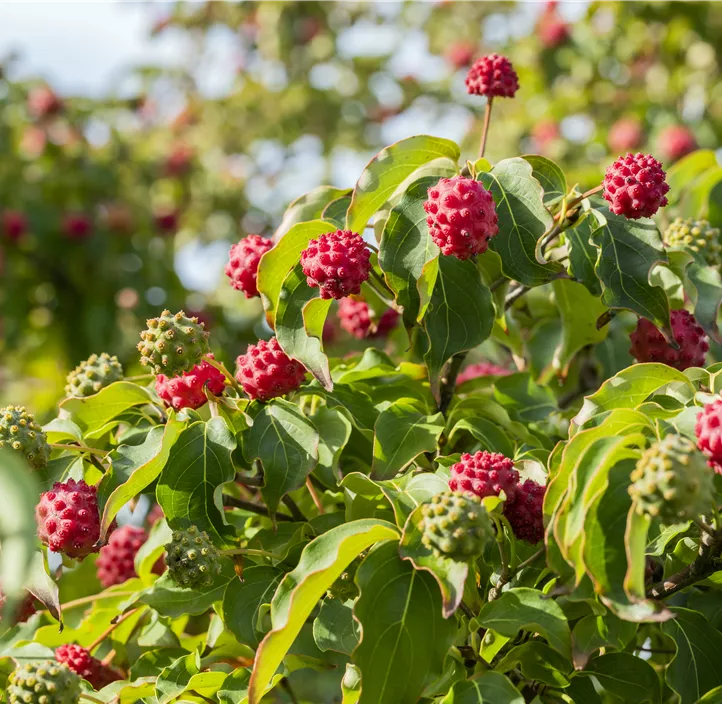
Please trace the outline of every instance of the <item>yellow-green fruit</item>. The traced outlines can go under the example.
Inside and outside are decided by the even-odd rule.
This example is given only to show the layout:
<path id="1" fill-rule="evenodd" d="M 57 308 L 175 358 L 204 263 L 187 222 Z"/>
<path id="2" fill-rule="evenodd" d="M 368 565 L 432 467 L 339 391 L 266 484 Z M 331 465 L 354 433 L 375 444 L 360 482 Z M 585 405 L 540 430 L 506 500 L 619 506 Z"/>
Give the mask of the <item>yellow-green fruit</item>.
<path id="1" fill-rule="evenodd" d="M 39 469 L 46 465 L 50 454 L 50 448 L 47 443 L 46 436 L 41 427 L 35 420 L 33 415 L 27 412 L 25 408 L 20 406 L 8 406 L 0 410 L 0 448 L 12 449 L 22 453 L 32 466 Z"/>
<path id="2" fill-rule="evenodd" d="M 208 337 L 209 333 L 205 331 L 203 323 L 199 323 L 197 318 L 187 318 L 182 310 L 174 315 L 165 309 L 159 317 L 147 320 L 148 328 L 141 333 L 141 342 L 136 346 L 141 354 L 141 363 L 153 370 L 155 374 L 164 374 L 169 377 L 178 376 L 193 369 L 195 365 L 200 363 L 203 356 L 209 353 Z"/>
<path id="3" fill-rule="evenodd" d="M 53 660 L 31 662 L 17 667 L 9 676 L 8 700 L 9 704 L 76 704 L 80 701 L 81 687 L 81 678 L 66 665 Z"/>
<path id="4" fill-rule="evenodd" d="M 669 226 L 664 233 L 663 240 L 667 246 L 688 250 L 703 257 L 709 266 L 718 266 L 722 261 L 722 243 L 720 243 L 720 229 L 712 227 L 707 220 L 700 220 L 676 218 Z"/>
<path id="5" fill-rule="evenodd" d="M 85 397 L 98 393 L 101 389 L 123 378 L 123 369 L 116 356 L 112 356 L 106 353 L 94 354 L 80 364 L 68 375 L 65 391 L 68 396 Z"/>
<path id="6" fill-rule="evenodd" d="M 205 531 L 201 531 L 194 525 L 185 530 L 173 531 L 172 541 L 166 545 L 166 563 L 171 577 L 182 587 L 193 588 L 208 586 L 212 585 L 216 576 L 220 573 L 221 568 L 219 551 L 213 544 Z"/>
<path id="7" fill-rule="evenodd" d="M 423 544 L 437 553 L 458 561 L 465 561 L 480 555 L 493 532 L 492 522 L 477 496 L 461 492 L 444 492 L 433 497 L 431 501 L 422 506 L 421 511 L 423 518 L 421 526 Z"/>
<path id="8" fill-rule="evenodd" d="M 631 475 L 632 483 L 628 490 L 639 513 L 660 519 L 663 523 L 671 524 L 699 517 L 712 509 L 714 496 L 713 476 L 714 472 L 707 464 L 706 459 L 690 440 L 680 435 L 668 435 L 660 442 L 656 442 L 644 452 Z"/>

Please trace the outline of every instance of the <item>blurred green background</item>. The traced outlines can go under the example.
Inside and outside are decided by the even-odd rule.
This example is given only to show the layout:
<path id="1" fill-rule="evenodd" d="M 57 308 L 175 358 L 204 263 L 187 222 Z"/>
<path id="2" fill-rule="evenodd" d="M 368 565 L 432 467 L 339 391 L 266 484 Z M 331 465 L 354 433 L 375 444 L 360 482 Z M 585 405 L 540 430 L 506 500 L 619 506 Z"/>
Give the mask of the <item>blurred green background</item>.
<path id="1" fill-rule="evenodd" d="M 200 314 L 212 331 L 214 351 L 229 363 L 264 331 L 259 299 L 249 301 L 229 286 L 223 272 L 229 246 L 247 233 L 273 235 L 289 202 L 324 183 L 350 189 L 367 161 L 383 146 L 413 134 L 429 133 L 458 140 L 468 158 L 476 156 L 484 100 L 465 94 L 464 77 L 473 57 L 495 51 L 511 57 L 522 86 L 514 100 L 496 100 L 487 156 L 493 161 L 520 153 L 541 153 L 563 164 L 570 180 L 587 188 L 599 182 L 605 166 L 623 150 L 651 150 L 667 167 L 697 147 L 717 150 L 722 129 L 722 86 L 718 80 L 722 37 L 722 3 L 712 2 L 513 3 L 509 2 L 208 2 L 149 4 L 137 25 L 148 60 L 134 60 L 93 90 L 74 90 L 49 72 L 29 70 L 22 54 L 4 56 L 0 71 L 0 403 L 24 403 L 43 417 L 61 396 L 66 373 L 93 351 L 117 353 L 129 374 L 139 372 L 134 344 L 146 318 L 166 307 Z M 40 36 L 55 29 L 52 17 L 35 12 L 33 26 Z M 88 21 L 75 35 L 93 37 L 93 21 Z M 10 8 L 0 5 L 0 25 Z M 339 336 L 340 351 L 350 343 Z"/>

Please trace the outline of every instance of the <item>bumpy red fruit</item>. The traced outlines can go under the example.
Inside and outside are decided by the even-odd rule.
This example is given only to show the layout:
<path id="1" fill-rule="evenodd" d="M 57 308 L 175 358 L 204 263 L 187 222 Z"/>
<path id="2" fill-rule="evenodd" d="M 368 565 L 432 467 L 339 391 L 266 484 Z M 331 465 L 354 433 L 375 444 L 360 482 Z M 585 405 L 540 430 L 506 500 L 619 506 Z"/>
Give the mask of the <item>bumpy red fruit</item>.
<path id="1" fill-rule="evenodd" d="M 174 233 L 178 229 L 179 221 L 179 214 L 177 210 L 159 210 L 153 214 L 153 218 L 156 229 L 163 234 Z"/>
<path id="2" fill-rule="evenodd" d="M 360 293 L 361 284 L 368 279 L 371 268 L 370 252 L 361 236 L 353 232 L 340 230 L 335 232 L 324 234 L 310 241 L 306 249 L 302 252 L 300 261 L 309 286 L 320 290 L 321 299 L 340 299 L 346 296 Z"/>
<path id="3" fill-rule="evenodd" d="M 450 470 L 451 475 L 449 486 L 452 491 L 468 491 L 481 498 L 489 496 L 498 496 L 502 490 L 505 494 L 507 503 L 516 499 L 519 477 L 518 472 L 514 468 L 512 460 L 502 454 L 480 451 L 472 455 L 468 453 L 463 454 L 459 462 L 453 465 Z"/>
<path id="4" fill-rule="evenodd" d="M 457 383 L 460 384 L 473 379 L 490 376 L 506 376 L 513 373 L 507 369 L 488 362 L 479 362 L 468 366 L 460 373 L 457 379 Z"/>
<path id="5" fill-rule="evenodd" d="M 4 236 L 11 241 L 16 242 L 21 239 L 27 230 L 27 220 L 24 214 L 18 211 L 12 210 L 7 210 L 2 213 L 2 231 Z"/>
<path id="6" fill-rule="evenodd" d="M 544 536 L 543 511 L 543 503 L 546 487 L 529 479 L 518 485 L 515 500 L 505 503 L 504 514 L 512 528 L 516 538 L 534 544 L 542 540 Z"/>
<path id="7" fill-rule="evenodd" d="M 660 133 L 658 142 L 659 148 L 667 160 L 671 161 L 675 161 L 692 152 L 697 148 L 697 143 L 694 134 L 686 127 L 682 125 L 673 125 L 666 128 Z"/>
<path id="8" fill-rule="evenodd" d="M 569 39 L 570 35 L 570 29 L 566 22 L 554 12 L 547 12 L 539 23 L 537 32 L 542 44 L 547 48 L 552 49 L 558 47 Z"/>
<path id="9" fill-rule="evenodd" d="M 609 131 L 608 138 L 608 143 L 611 150 L 616 153 L 627 152 L 638 148 L 643 140 L 642 124 L 635 118 L 628 117 L 622 118 L 613 124 Z"/>
<path id="10" fill-rule="evenodd" d="M 675 341 L 679 346 L 678 351 L 669 345 L 662 334 L 653 323 L 646 319 L 640 317 L 637 327 L 630 337 L 631 342 L 630 353 L 639 362 L 649 362 L 664 363 L 681 371 L 694 366 L 703 366 L 709 346 L 706 335 L 692 314 L 685 310 L 676 310 L 671 312 L 671 326 Z"/>
<path id="11" fill-rule="evenodd" d="M 498 234 L 498 218 L 494 201 L 491 192 L 485 189 L 480 182 L 460 176 L 449 179 L 443 178 L 428 190 L 428 199 L 424 204 L 430 235 L 445 256 L 452 255 L 462 260 L 486 251 L 490 238 Z"/>
<path id="12" fill-rule="evenodd" d="M 46 86 L 40 86 L 33 89 L 28 96 L 28 107 L 31 114 L 36 118 L 42 118 L 47 116 L 54 115 L 62 111 L 64 107 L 63 101 L 56 95 L 52 89 Z"/>
<path id="13" fill-rule="evenodd" d="M 347 298 L 339 301 L 338 315 L 341 327 L 350 334 L 358 339 L 385 337 L 397 325 L 399 314 L 394 309 L 387 309 L 376 322 L 376 327 L 372 331 L 372 322 L 368 305 L 365 301 Z"/>
<path id="14" fill-rule="evenodd" d="M 236 378 L 250 398 L 254 400 L 266 401 L 298 389 L 305 379 L 305 368 L 298 362 L 289 358 L 284 352 L 275 337 L 268 341 L 260 340 L 257 345 L 250 344 L 246 353 L 237 358 Z"/>
<path id="15" fill-rule="evenodd" d="M 184 373 L 180 376 L 170 378 L 160 373 L 156 378 L 156 391 L 161 399 L 177 411 L 186 408 L 197 409 L 203 406 L 208 400 L 204 390 L 206 386 L 213 395 L 221 396 L 225 387 L 225 378 L 223 374 L 205 360 L 199 365 L 194 366 L 192 370 Z M 212 354 L 206 356 L 213 358 Z"/>
<path id="16" fill-rule="evenodd" d="M 607 168 L 603 182 L 603 196 L 610 204 L 610 208 L 615 214 L 624 216 L 629 219 L 637 219 L 654 215 L 660 207 L 666 206 L 668 202 L 666 197 L 669 187 L 665 180 L 666 175 L 660 162 L 650 155 L 630 153 L 619 158 Z"/>
<path id="17" fill-rule="evenodd" d="M 467 74 L 466 83 L 468 93 L 474 95 L 483 95 L 488 98 L 501 97 L 513 97 L 519 87 L 518 76 L 508 58 L 497 54 L 490 54 L 476 60 Z"/>
<path id="18" fill-rule="evenodd" d="M 225 273 L 229 277 L 232 287 L 243 292 L 247 298 L 259 297 L 259 292 L 257 288 L 257 273 L 261 257 L 274 246 L 271 240 L 252 233 L 231 247 L 228 263 L 225 268 Z"/>
<path id="19" fill-rule="evenodd" d="M 463 42 L 450 43 L 445 52 L 445 58 L 452 66 L 458 69 L 468 66 L 471 62 L 474 56 L 475 50 L 475 45 L 470 42 Z"/>
<path id="20" fill-rule="evenodd" d="M 67 665 L 69 669 L 91 684 L 95 689 L 99 690 L 112 682 L 120 680 L 121 676 L 114 670 L 106 666 L 99 660 L 91 655 L 87 649 L 75 644 L 67 644 L 57 648 L 55 652 L 55 659 L 59 662 Z"/>
<path id="21" fill-rule="evenodd" d="M 708 463 L 718 474 L 722 474 L 722 399 L 718 399 L 704 407 L 697 417 L 695 428 L 698 449 L 702 451 L 708 459 Z"/>
<path id="22" fill-rule="evenodd" d="M 100 550 L 94 547 L 100 536 L 100 519 L 97 502 L 96 486 L 90 486 L 84 481 L 69 479 L 66 483 L 56 482 L 50 491 L 43 493 L 36 508 L 36 517 L 39 539 L 52 550 L 73 558 L 81 558 Z"/>
<path id="23" fill-rule="evenodd" d="M 63 217 L 62 228 L 63 232 L 67 238 L 75 240 L 82 240 L 88 237 L 92 232 L 92 223 L 89 217 L 82 213 L 68 213 Z"/>
<path id="24" fill-rule="evenodd" d="M 97 574 L 99 581 L 105 588 L 122 583 L 136 576 L 134 561 L 136 553 L 146 541 L 148 536 L 145 530 L 131 525 L 124 525 L 116 530 L 111 536 L 107 545 L 102 548 L 96 562 Z"/>

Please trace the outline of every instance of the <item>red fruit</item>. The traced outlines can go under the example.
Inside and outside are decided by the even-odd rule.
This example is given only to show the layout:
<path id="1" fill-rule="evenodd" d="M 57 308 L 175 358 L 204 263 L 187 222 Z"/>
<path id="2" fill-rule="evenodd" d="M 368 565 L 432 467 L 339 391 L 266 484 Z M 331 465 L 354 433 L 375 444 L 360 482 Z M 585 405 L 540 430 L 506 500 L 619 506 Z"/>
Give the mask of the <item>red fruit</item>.
<path id="1" fill-rule="evenodd" d="M 603 183 L 603 196 L 610 204 L 610 208 L 616 215 L 623 215 L 629 219 L 637 219 L 654 215 L 660 207 L 666 206 L 668 202 L 666 197 L 669 187 L 665 180 L 666 175 L 660 162 L 650 155 L 628 153 L 627 155 L 619 158 L 607 168 Z"/>
<path id="2" fill-rule="evenodd" d="M 445 52 L 445 58 L 455 69 L 460 69 L 469 65 L 473 59 L 476 49 L 475 45 L 470 42 L 458 42 L 448 46 Z"/>
<path id="3" fill-rule="evenodd" d="M 396 326 L 399 315 L 395 310 L 391 309 L 386 310 L 377 321 L 376 328 L 372 332 L 372 322 L 367 302 L 346 298 L 339 301 L 338 315 L 341 327 L 353 336 L 359 339 L 385 337 Z"/>
<path id="4" fill-rule="evenodd" d="M 282 396 L 299 388 L 305 379 L 305 368 L 298 362 L 289 358 L 281 348 L 275 336 L 268 341 L 260 340 L 256 345 L 250 344 L 246 353 L 237 358 L 236 380 L 242 385 L 244 391 L 253 400 L 267 401 L 275 397 Z"/>
<path id="5" fill-rule="evenodd" d="M 659 147 L 662 153 L 668 161 L 675 161 L 693 151 L 697 148 L 697 143 L 694 134 L 686 127 L 682 125 L 672 125 L 662 130 L 659 136 Z"/>
<path id="6" fill-rule="evenodd" d="M 272 241 L 257 234 L 250 234 L 230 248 L 229 261 L 225 268 L 226 275 L 230 278 L 232 287 L 245 293 L 246 298 L 260 296 L 257 287 L 257 273 L 261 257 L 274 246 Z"/>
<path id="7" fill-rule="evenodd" d="M 46 86 L 40 86 L 30 91 L 28 98 L 28 108 L 33 117 L 38 118 L 54 115 L 62 111 L 64 107 L 63 101 L 55 94 L 53 90 Z"/>
<path id="8" fill-rule="evenodd" d="M 96 562 L 98 580 L 104 587 L 108 587 L 119 584 L 137 576 L 134 564 L 134 558 L 139 549 L 147 540 L 148 536 L 145 530 L 131 525 L 124 525 L 116 530 L 109 539 L 107 545 L 102 548 Z"/>
<path id="9" fill-rule="evenodd" d="M 97 502 L 97 491 L 95 486 L 90 486 L 84 481 L 69 479 L 66 483 L 56 482 L 50 491 L 41 494 L 36 510 L 36 519 L 38 527 L 38 536 L 43 544 L 48 546 L 52 550 L 73 558 L 82 558 L 92 553 L 99 551 L 100 547 L 94 547 L 100 536 L 100 519 Z"/>
<path id="10" fill-rule="evenodd" d="M 473 379 L 490 376 L 506 376 L 513 373 L 507 369 L 488 362 L 480 362 L 467 366 L 458 376 L 457 383 L 460 384 Z"/>
<path id="11" fill-rule="evenodd" d="M 698 415 L 696 420 L 695 431 L 697 439 L 697 447 L 708 457 L 708 463 L 718 474 L 722 474 L 722 399 L 718 399 L 704 407 Z"/>
<path id="12" fill-rule="evenodd" d="M 212 394 L 219 396 L 223 393 L 225 386 L 225 375 L 207 362 L 203 361 L 200 365 L 195 365 L 193 369 L 178 376 L 169 378 L 160 373 L 156 378 L 156 391 L 161 399 L 177 411 L 185 408 L 198 409 L 208 401 L 203 388 L 207 385 Z"/>
<path id="13" fill-rule="evenodd" d="M 104 664 L 92 655 L 87 649 L 75 644 L 67 644 L 57 648 L 55 652 L 55 658 L 58 662 L 66 664 L 71 670 L 90 683 L 94 689 L 99 690 L 112 682 L 122 679 L 119 673 Z"/>
<path id="14" fill-rule="evenodd" d="M 499 97 L 513 97 L 519 87 L 518 76 L 508 58 L 497 54 L 490 54 L 476 60 L 468 72 L 466 83 L 468 93 L 474 95 L 483 95 L 488 98 Z"/>
<path id="15" fill-rule="evenodd" d="M 449 486 L 452 491 L 468 491 L 481 498 L 489 496 L 498 496 L 503 489 L 507 502 L 513 501 L 516 496 L 519 476 L 513 465 L 512 460 L 499 453 L 492 453 L 485 451 L 478 451 L 473 456 L 468 453 L 462 455 L 460 461 L 450 468 L 451 476 Z"/>
<path id="16" fill-rule="evenodd" d="M 66 237 L 76 240 L 82 240 L 88 237 L 92 232 L 92 223 L 89 217 L 82 213 L 68 213 L 63 217 L 62 230 Z"/>
<path id="17" fill-rule="evenodd" d="M 679 346 L 678 351 L 669 345 L 662 334 L 654 324 L 646 319 L 640 317 L 637 327 L 630 337 L 631 342 L 630 353 L 639 362 L 654 362 L 667 364 L 681 371 L 694 366 L 703 366 L 709 346 L 706 335 L 692 314 L 685 310 L 673 310 L 671 314 L 671 326 L 674 338 Z"/>
<path id="18" fill-rule="evenodd" d="M 504 515 L 509 522 L 516 538 L 534 544 L 539 542 L 544 538 L 543 503 L 546 487 L 531 480 L 527 480 L 518 485 L 515 499 L 511 502 L 507 501 L 504 507 Z"/>
<path id="19" fill-rule="evenodd" d="M 569 39 L 570 35 L 569 26 L 555 12 L 546 14 L 539 23 L 538 28 L 538 35 L 542 43 L 546 48 L 551 49 L 558 47 Z"/>
<path id="20" fill-rule="evenodd" d="M 452 255 L 463 260 L 487 250 L 489 240 L 498 233 L 498 218 L 492 194 L 478 181 L 460 176 L 449 179 L 443 178 L 428 190 L 428 200 L 423 204 L 431 237 L 445 255 Z"/>
<path id="21" fill-rule="evenodd" d="M 531 135 L 537 148 L 541 151 L 545 151 L 549 145 L 560 137 L 560 133 L 558 125 L 555 121 L 546 119 L 537 122 L 532 129 Z"/>
<path id="22" fill-rule="evenodd" d="M 616 153 L 627 152 L 638 148 L 642 142 L 643 138 L 642 124 L 635 118 L 628 117 L 620 119 L 613 124 L 609 131 L 608 138 L 608 143 L 611 150 Z"/>
<path id="23" fill-rule="evenodd" d="M 182 176 L 188 172 L 193 158 L 194 152 L 188 145 L 180 145 L 175 147 L 166 160 L 164 169 L 167 176 L 172 177 Z"/>
<path id="24" fill-rule="evenodd" d="M 7 210 L 2 213 L 2 230 L 5 237 L 14 242 L 20 240 L 27 230 L 27 220 L 24 214 L 18 211 L 11 210 Z"/>
<path id="25" fill-rule="evenodd" d="M 370 252 L 360 234 L 349 231 L 338 230 L 338 231 L 321 235 L 316 239 L 309 242 L 307 248 L 302 252 L 300 261 L 309 286 L 320 289 L 321 299 L 340 299 L 348 295 L 360 293 L 361 284 L 367 280 L 371 269 Z"/>

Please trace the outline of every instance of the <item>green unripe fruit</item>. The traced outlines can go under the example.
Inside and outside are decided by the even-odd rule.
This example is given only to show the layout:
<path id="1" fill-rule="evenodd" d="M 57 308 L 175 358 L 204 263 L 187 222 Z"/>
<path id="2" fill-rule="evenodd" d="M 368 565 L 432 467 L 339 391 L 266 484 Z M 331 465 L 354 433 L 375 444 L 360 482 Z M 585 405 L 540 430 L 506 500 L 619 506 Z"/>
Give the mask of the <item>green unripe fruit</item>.
<path id="1" fill-rule="evenodd" d="M 220 553 L 210 540 L 209 536 L 205 531 L 201 531 L 194 525 L 185 530 L 174 531 L 171 542 L 166 545 L 166 563 L 171 577 L 182 587 L 193 588 L 211 586 L 215 577 L 221 572 Z"/>
<path id="2" fill-rule="evenodd" d="M 155 374 L 164 374 L 169 377 L 178 376 L 193 369 L 210 350 L 208 343 L 209 333 L 205 331 L 203 323 L 199 323 L 197 318 L 189 318 L 181 311 L 172 315 L 168 310 L 164 310 L 160 317 L 147 320 L 148 329 L 141 333 L 141 342 L 136 346 L 141 354 L 141 363 L 153 370 Z"/>
<path id="3" fill-rule="evenodd" d="M 123 378 L 123 369 L 116 356 L 111 356 L 105 353 L 99 355 L 93 354 L 87 360 L 82 362 L 68 375 L 65 391 L 68 396 L 85 397 L 98 393 L 101 389 Z"/>
<path id="4" fill-rule="evenodd" d="M 664 233 L 663 240 L 667 246 L 687 250 L 701 255 L 710 266 L 719 266 L 722 261 L 722 245 L 720 241 L 720 229 L 712 227 L 707 220 L 700 220 L 676 218 L 668 227 Z"/>
<path id="5" fill-rule="evenodd" d="M 53 660 L 37 661 L 18 666 L 9 676 L 8 700 L 9 704 L 78 704 L 80 697 L 81 690 L 80 683 L 82 679 L 65 665 Z"/>
<path id="6" fill-rule="evenodd" d="M 713 480 L 714 471 L 707 465 L 705 458 L 688 438 L 677 435 L 668 435 L 660 442 L 656 442 L 644 452 L 631 475 L 632 483 L 628 490 L 639 513 L 660 519 L 663 523 L 671 524 L 699 517 L 713 508 L 714 489 Z"/>
<path id="7" fill-rule="evenodd" d="M 354 580 L 357 571 L 363 559 L 363 555 L 359 558 L 354 560 L 336 580 L 327 591 L 327 596 L 344 602 L 351 599 L 354 599 L 359 596 L 359 590 Z"/>
<path id="8" fill-rule="evenodd" d="M 493 534 L 492 522 L 479 498 L 469 493 L 457 492 L 444 492 L 433 497 L 431 501 L 423 505 L 421 509 L 423 520 L 421 526 L 423 543 L 427 548 L 432 549 L 439 555 L 448 557 L 454 560 L 463 561 L 479 556 L 482 552 L 486 543 Z"/>
<path id="9" fill-rule="evenodd" d="M 50 448 L 47 443 L 46 436 L 41 427 L 35 420 L 33 415 L 27 412 L 23 406 L 8 406 L 0 410 L 0 448 L 12 449 L 22 453 L 32 466 L 39 469 L 46 465 L 50 454 Z"/>

